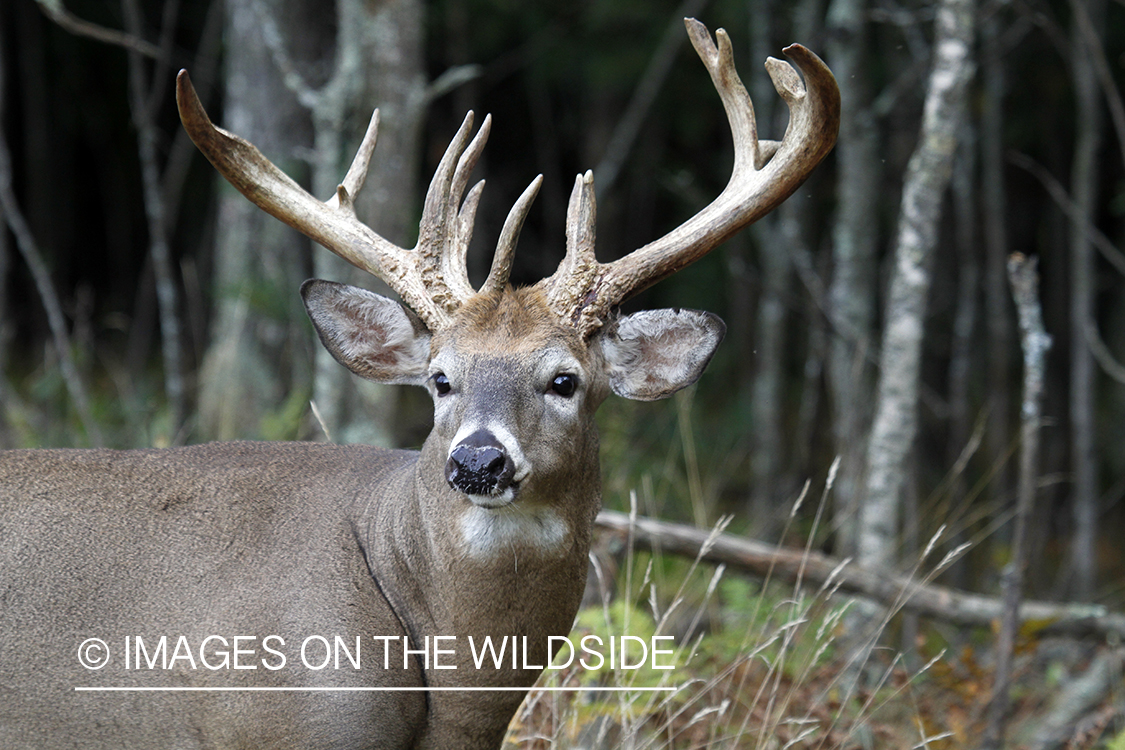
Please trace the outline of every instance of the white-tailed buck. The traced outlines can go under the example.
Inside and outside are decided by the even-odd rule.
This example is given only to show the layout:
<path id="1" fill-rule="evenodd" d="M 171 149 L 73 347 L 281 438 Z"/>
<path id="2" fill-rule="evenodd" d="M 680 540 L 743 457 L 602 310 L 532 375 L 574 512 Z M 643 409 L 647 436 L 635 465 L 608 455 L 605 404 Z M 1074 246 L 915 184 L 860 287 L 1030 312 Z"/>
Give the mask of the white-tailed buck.
<path id="1" fill-rule="evenodd" d="M 218 170 L 256 205 L 389 284 L 404 303 L 329 281 L 308 281 L 300 291 L 323 344 L 347 369 L 376 382 L 422 385 L 434 398 L 434 426 L 420 453 L 308 443 L 222 443 L 167 450 L 37 450 L 0 453 L 0 748 L 497 748 L 520 701 L 549 659 L 549 637 L 568 634 L 582 594 L 592 525 L 601 503 L 595 410 L 611 391 L 628 399 L 660 399 L 696 381 L 723 335 L 724 323 L 706 311 L 662 310 L 620 315 L 618 303 L 699 258 L 788 197 L 835 144 L 840 99 L 832 74 L 816 56 L 797 44 L 784 50 L 803 76 L 774 58 L 765 64 L 791 115 L 783 141 L 759 141 L 751 102 L 736 72 L 727 35 L 689 19 L 686 28 L 723 101 L 735 140 L 733 175 L 719 198 L 671 233 L 611 263 L 595 261 L 592 175 L 577 177 L 567 219 L 565 257 L 554 275 L 526 289 L 507 283 L 516 240 L 540 178 L 519 197 L 502 230 L 490 274 L 478 291 L 467 281 L 465 258 L 481 184 L 462 196 L 489 131 L 488 117 L 473 138 L 468 115 L 442 159 L 428 190 L 416 248 L 398 248 L 357 220 L 352 206 L 376 142 L 376 116 L 343 183 L 326 203 L 311 197 L 245 141 L 212 125 L 183 72 L 176 91 L 184 127 Z"/>

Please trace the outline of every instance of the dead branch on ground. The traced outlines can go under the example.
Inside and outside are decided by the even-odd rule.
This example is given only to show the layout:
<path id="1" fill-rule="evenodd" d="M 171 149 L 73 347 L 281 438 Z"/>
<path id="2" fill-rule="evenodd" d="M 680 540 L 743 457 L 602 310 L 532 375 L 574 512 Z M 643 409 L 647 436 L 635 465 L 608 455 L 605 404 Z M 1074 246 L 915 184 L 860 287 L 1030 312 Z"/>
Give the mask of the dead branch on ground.
<path id="1" fill-rule="evenodd" d="M 640 517 L 631 526 L 628 514 L 603 509 L 597 519 L 597 527 L 604 532 L 620 535 L 641 548 L 699 559 L 706 562 L 720 564 L 756 577 L 768 577 L 788 583 L 800 581 L 822 585 L 829 582 L 841 592 L 866 597 L 887 605 L 901 601 L 901 609 L 963 626 L 990 627 L 1001 618 L 1003 602 L 997 597 L 967 592 L 944 586 L 924 583 L 908 576 L 863 568 L 857 564 L 818 552 L 786 548 L 731 534 L 718 534 L 708 545 L 709 531 L 678 523 Z M 1125 614 L 1112 612 L 1102 605 L 1035 601 L 1024 601 L 1019 608 L 1020 624 L 1033 626 L 1039 635 L 1063 635 L 1097 639 L 1125 638 Z"/>

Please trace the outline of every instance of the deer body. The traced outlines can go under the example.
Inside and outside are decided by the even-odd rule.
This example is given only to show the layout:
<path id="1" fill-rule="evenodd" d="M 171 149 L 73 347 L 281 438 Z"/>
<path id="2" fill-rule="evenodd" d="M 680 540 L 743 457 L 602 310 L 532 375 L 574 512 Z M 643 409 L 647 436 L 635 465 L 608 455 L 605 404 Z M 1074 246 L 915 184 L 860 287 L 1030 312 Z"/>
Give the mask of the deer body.
<path id="1" fill-rule="evenodd" d="M 434 401 L 434 428 L 419 452 L 294 443 L 227 443 L 158 451 L 20 451 L 0 453 L 0 748 L 496 748 L 527 689 L 550 661 L 549 638 L 568 634 L 583 593 L 591 531 L 601 500 L 595 410 L 610 393 L 642 401 L 663 398 L 697 380 L 724 334 L 724 324 L 712 314 L 675 309 L 618 314 L 619 302 L 699 257 L 788 196 L 833 145 L 838 119 L 838 91 L 824 63 L 799 45 L 788 49 L 807 81 L 778 60 L 766 64 L 792 115 L 784 142 L 759 142 L 748 97 L 734 69 L 729 41 L 720 29 L 717 47 L 702 24 L 688 20 L 688 32 L 722 98 L 736 141 L 734 177 L 716 201 L 672 233 L 610 264 L 594 259 L 594 198 L 590 172 L 577 178 L 568 215 L 566 256 L 554 276 L 526 289 L 507 284 L 515 242 L 540 179 L 520 197 L 504 225 L 489 277 L 478 291 L 468 283 L 464 259 L 481 185 L 461 197 L 488 133 L 488 119 L 470 143 L 471 113 L 447 150 L 427 195 L 416 249 L 397 248 L 357 220 L 352 206 L 375 143 L 377 114 L 338 193 L 325 203 L 305 193 L 248 143 L 211 125 L 183 72 L 176 89 L 183 123 L 195 142 L 224 176 L 256 204 L 388 283 L 404 303 L 328 281 L 307 281 L 300 291 L 321 341 L 339 362 L 363 378 L 426 387 Z M 210 689 L 190 692 L 75 692 L 74 687 Z M 482 658 L 485 638 L 509 644 L 502 659 Z M 107 664 L 89 668 L 99 655 L 90 638 L 109 650 Z"/>
<path id="2" fill-rule="evenodd" d="M 271 672 L 255 657 L 253 670 L 207 669 L 196 649 L 208 636 L 258 635 L 257 651 L 264 656 L 260 639 L 278 633 L 291 645 L 309 635 L 396 635 L 405 633 L 364 561 L 360 527 L 373 485 L 410 484 L 412 458 L 368 449 L 294 444 L 234 443 L 157 451 L 34 451 L 7 453 L 0 460 L 0 629 L 0 745 L 6 748 L 109 747 L 370 747 L 374 738 L 385 738 L 390 746 L 408 747 L 425 713 L 424 696 L 415 693 L 353 694 L 152 693 L 124 694 L 74 693 L 74 686 L 196 686 L 377 684 L 350 670 L 313 671 L 293 668 L 298 655 L 287 647 L 288 667 Z M 181 659 L 174 669 L 125 667 L 125 638 L 143 637 L 152 647 L 161 635 L 187 638 L 196 667 Z M 76 659 L 78 646 L 89 637 L 101 638 L 110 646 L 110 664 L 98 671 L 85 670 Z M 417 667 L 382 672 L 381 685 L 421 685 Z M 138 482 L 153 489 L 138 499 Z"/>
<path id="3" fill-rule="evenodd" d="M 332 686 L 529 687 L 549 660 L 548 637 L 567 635 L 582 596 L 591 528 L 601 501 L 594 411 L 610 390 L 601 342 L 618 338 L 611 330 L 587 347 L 572 330 L 528 309 L 544 303 L 534 290 L 508 291 L 468 304 L 456 337 L 432 337 L 430 349 L 401 345 L 426 361 L 393 360 L 383 339 L 351 344 L 349 364 L 359 372 L 380 357 L 386 380 L 402 380 L 426 366 L 441 367 L 451 385 L 446 395 L 435 394 L 435 427 L 420 452 L 296 443 L 232 443 L 153 451 L 60 450 L 6 452 L 0 462 L 1 602 L 0 686 L 0 747 L 63 747 L 78 732 L 87 746 L 160 746 L 178 730 L 186 747 L 496 747 L 523 696 L 520 692 L 346 693 L 268 697 L 265 705 L 294 701 L 299 708 L 255 711 L 251 723 L 242 715 L 247 699 L 158 697 L 159 711 L 140 700 L 73 694 L 74 686 Z M 509 501 L 491 508 L 489 498 L 471 499 L 447 480 L 453 447 L 480 433 L 493 435 L 515 465 Z M 249 636 L 251 670 L 215 669 L 179 657 L 169 669 L 124 661 L 126 638 L 184 637 L 193 649 L 215 634 Z M 406 328 L 412 321 L 397 303 L 339 285 L 313 283 L 305 288 L 323 333 L 332 314 L 367 323 L 378 314 L 348 305 L 374 305 Z M 360 637 L 362 666 L 312 670 L 297 664 L 297 645 L 309 636 L 338 637 L 350 646 Z M 481 645 L 486 639 L 520 638 L 520 658 L 478 668 L 468 638 Z M 426 669 L 419 654 L 403 669 L 402 636 L 416 652 L 436 636 L 452 637 L 439 668 Z M 90 672 L 74 658 L 79 645 L 92 636 L 108 642 L 112 653 L 109 666 Z M 717 345 L 722 325 L 706 314 L 676 313 L 702 325 L 705 356 Z M 549 389 L 561 371 L 580 384 L 565 397 Z M 71 616 L 43 622 L 37 616 L 62 602 Z M 287 654 L 287 666 L 272 671 L 256 658 L 277 665 L 266 644 Z M 62 668 L 43 681 L 36 672 L 47 664 Z M 268 635 L 281 635 L 286 647 L 262 641 Z M 66 550 L 66 567 L 50 551 Z M 661 378 L 662 364 L 647 379 Z"/>

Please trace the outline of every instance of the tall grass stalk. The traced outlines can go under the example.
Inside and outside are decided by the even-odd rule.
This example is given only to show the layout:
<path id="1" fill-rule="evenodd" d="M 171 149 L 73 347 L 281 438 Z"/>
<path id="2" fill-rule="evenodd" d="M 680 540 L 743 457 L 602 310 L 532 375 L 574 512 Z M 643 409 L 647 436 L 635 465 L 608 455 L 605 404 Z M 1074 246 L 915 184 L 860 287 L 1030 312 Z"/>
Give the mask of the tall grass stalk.
<path id="1" fill-rule="evenodd" d="M 722 565 L 710 570 L 683 632 L 693 635 L 676 644 L 674 670 L 662 673 L 654 684 L 676 688 L 673 692 L 561 693 L 531 692 L 508 737 L 508 747 L 533 749 L 622 748 L 633 750 L 709 747 L 771 750 L 851 747 L 861 740 L 868 727 L 884 709 L 896 705 L 913 685 L 944 657 L 944 650 L 904 679 L 902 653 L 881 655 L 877 679 L 862 692 L 853 684 L 840 694 L 846 667 L 833 653 L 850 601 L 836 597 L 844 562 L 825 583 L 812 592 L 801 577 L 787 594 L 779 597 L 763 584 L 753 604 L 735 658 L 718 664 L 714 633 L 697 632 L 729 573 Z M 654 634 L 665 634 L 699 589 L 701 554 L 689 563 L 670 596 L 662 596 L 652 572 L 661 565 L 631 550 L 632 533 L 617 603 L 604 596 L 599 608 L 606 631 L 617 635 L 651 621 Z M 932 569 L 925 566 L 942 538 L 941 530 L 930 539 L 910 574 L 915 581 L 928 582 L 963 552 L 966 544 L 947 554 Z M 868 635 L 865 658 L 884 654 L 876 642 L 911 593 L 902 591 Z M 652 674 L 618 669 L 597 675 L 597 684 L 624 688 L 639 687 Z M 549 673 L 543 685 L 592 685 L 591 676 L 578 668 Z M 939 748 L 950 735 L 946 732 L 927 733 L 918 719 L 910 742 L 919 748 Z M 829 480 L 821 497 L 805 551 L 809 553 L 832 485 Z M 729 525 L 729 516 L 716 524 L 708 538 L 708 547 Z M 807 487 L 793 504 L 796 508 L 807 499 Z M 634 494 L 632 520 L 636 519 L 636 498 Z"/>
<path id="2" fill-rule="evenodd" d="M 640 503 L 647 509 L 655 501 L 651 474 L 640 474 L 641 493 L 629 491 L 629 521 L 616 588 L 605 581 L 608 573 L 597 559 L 591 559 L 603 593 L 597 606 L 580 614 L 574 633 L 675 635 L 674 669 L 665 671 L 608 669 L 592 672 L 572 666 L 565 670 L 547 670 L 541 686 L 610 686 L 624 689 L 618 692 L 531 692 L 510 728 L 506 747 L 530 750 L 729 748 L 772 750 L 852 747 L 870 743 L 871 727 L 881 712 L 895 705 L 944 655 L 940 653 L 911 675 L 906 673 L 904 655 L 878 648 L 879 641 L 916 587 L 908 587 L 883 609 L 859 640 L 862 649 L 844 648 L 845 618 L 856 600 L 838 596 L 847 559 L 816 589 L 807 586 L 804 566 L 827 528 L 829 503 L 840 462 L 838 458 L 829 469 L 815 509 L 805 510 L 811 483 L 807 482 L 792 502 L 780 535 L 784 540 L 808 517 L 802 561 L 795 584 L 776 583 L 772 565 L 756 588 L 720 566 L 701 565 L 704 557 L 733 522 L 733 515 L 718 518 L 697 555 L 682 564 L 634 549 Z M 682 462 L 665 460 L 663 478 L 682 488 L 696 522 L 712 517 L 700 469 L 692 424 L 690 395 L 676 402 Z M 971 543 L 959 545 L 932 567 L 927 566 L 946 535 L 944 527 L 933 534 L 908 575 L 921 586 L 962 556 Z M 926 729 L 918 717 L 911 726 L 901 726 L 897 747 L 939 748 L 949 734 Z M 861 689 L 857 681 L 845 678 L 872 660 L 873 682 Z M 980 441 L 977 434 L 953 472 L 960 473 Z M 628 690 L 653 686 L 674 688 L 666 693 Z M 673 463 L 687 476 L 672 477 Z"/>

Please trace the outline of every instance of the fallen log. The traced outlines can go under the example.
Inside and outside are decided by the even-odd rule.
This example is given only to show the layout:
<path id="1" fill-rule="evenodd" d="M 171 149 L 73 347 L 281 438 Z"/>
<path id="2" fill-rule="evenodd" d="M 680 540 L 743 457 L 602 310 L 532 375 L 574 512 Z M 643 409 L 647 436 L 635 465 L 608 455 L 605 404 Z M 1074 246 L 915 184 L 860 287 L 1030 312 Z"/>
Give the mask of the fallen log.
<path id="1" fill-rule="evenodd" d="M 601 530 L 631 540 L 637 547 L 699 559 L 708 563 L 721 564 L 759 578 L 770 577 L 788 583 L 804 582 L 822 586 L 828 583 L 838 591 L 873 599 L 886 606 L 899 608 L 925 616 L 961 625 L 992 627 L 1002 617 L 1003 605 L 1001 599 L 923 582 L 910 576 L 866 569 L 856 564 L 815 551 L 782 547 L 726 533 L 717 534 L 687 525 L 638 516 L 632 524 L 628 514 L 603 509 L 598 515 L 596 525 Z M 1037 634 L 1106 639 L 1118 642 L 1125 637 L 1125 616 L 1095 604 L 1023 601 L 1019 609 L 1020 624 L 1033 626 Z"/>

